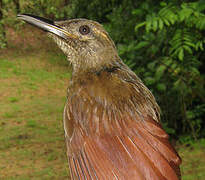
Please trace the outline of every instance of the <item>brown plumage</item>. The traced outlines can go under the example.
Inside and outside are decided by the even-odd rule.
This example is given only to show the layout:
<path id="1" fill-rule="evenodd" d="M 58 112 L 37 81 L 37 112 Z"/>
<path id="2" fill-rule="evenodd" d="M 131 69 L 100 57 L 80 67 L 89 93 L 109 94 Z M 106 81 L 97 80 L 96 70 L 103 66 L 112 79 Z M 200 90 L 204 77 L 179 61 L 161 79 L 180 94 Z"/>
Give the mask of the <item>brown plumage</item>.
<path id="1" fill-rule="evenodd" d="M 52 33 L 49 33 L 66 55 L 73 66 L 73 74 L 68 89 L 68 100 L 65 106 L 64 113 L 64 127 L 68 159 L 71 177 L 75 180 L 88 179 L 109 180 L 113 179 L 126 180 L 150 180 L 154 179 L 159 180 L 166 179 L 175 180 L 180 179 L 180 171 L 179 166 L 181 162 L 180 158 L 173 147 L 169 144 L 168 136 L 161 126 L 159 122 L 160 117 L 159 112 L 159 108 L 152 94 L 135 74 L 122 62 L 117 53 L 115 45 L 101 25 L 93 21 L 82 19 L 77 19 L 60 22 L 52 22 L 35 16 L 27 15 L 19 15 L 20 18 L 45 30 Z"/>

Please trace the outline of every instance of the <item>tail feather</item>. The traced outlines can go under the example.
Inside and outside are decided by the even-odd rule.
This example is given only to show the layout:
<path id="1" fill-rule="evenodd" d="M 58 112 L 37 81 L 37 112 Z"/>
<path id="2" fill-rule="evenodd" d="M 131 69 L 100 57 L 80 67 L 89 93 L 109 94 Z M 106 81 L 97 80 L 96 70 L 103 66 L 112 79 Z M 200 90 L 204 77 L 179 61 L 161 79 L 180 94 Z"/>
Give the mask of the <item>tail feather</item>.
<path id="1" fill-rule="evenodd" d="M 116 129 L 115 133 L 111 134 L 94 135 L 85 136 L 87 135 L 80 135 L 77 133 L 73 135 L 78 137 L 78 143 L 69 144 L 69 146 L 78 146 L 78 150 L 75 148 L 70 148 L 71 153 L 70 154 L 69 161 L 72 179 L 78 179 L 87 180 L 91 179 L 96 180 L 114 180 L 112 179 L 121 180 L 137 180 L 135 179 L 144 180 L 176 180 L 180 178 L 180 174 L 179 165 L 181 161 L 177 154 L 168 141 L 168 137 L 166 134 L 157 123 L 151 120 L 135 122 L 127 126 L 123 131 L 120 129 Z M 77 138 L 73 137 L 73 141 Z M 78 131 L 82 134 L 84 132 Z M 112 126 L 116 128 L 118 126 Z"/>

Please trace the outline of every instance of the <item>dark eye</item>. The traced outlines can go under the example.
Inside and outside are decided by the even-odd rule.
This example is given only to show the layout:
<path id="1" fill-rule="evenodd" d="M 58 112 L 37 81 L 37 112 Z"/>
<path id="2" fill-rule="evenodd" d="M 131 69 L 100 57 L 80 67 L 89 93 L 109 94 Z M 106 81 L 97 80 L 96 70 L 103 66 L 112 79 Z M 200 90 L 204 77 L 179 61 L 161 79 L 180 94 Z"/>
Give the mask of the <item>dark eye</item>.
<path id="1" fill-rule="evenodd" d="M 86 25 L 82 25 L 84 26 L 80 26 L 79 31 L 82 35 L 86 35 L 90 32 L 90 28 Z"/>

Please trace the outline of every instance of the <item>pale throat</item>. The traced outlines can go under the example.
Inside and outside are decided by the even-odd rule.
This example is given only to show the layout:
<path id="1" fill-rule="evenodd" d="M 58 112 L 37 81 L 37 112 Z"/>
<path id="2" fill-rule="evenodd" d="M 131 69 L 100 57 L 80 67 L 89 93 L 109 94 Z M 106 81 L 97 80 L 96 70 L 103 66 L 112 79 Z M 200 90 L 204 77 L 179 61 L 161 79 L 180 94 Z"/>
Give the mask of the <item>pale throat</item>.
<path id="1" fill-rule="evenodd" d="M 72 57 L 71 59 L 67 59 L 71 62 L 73 69 L 73 74 L 85 72 L 97 72 L 102 70 L 102 68 L 116 66 L 116 62 L 120 59 L 116 51 L 112 48 L 104 50 L 95 52 L 79 55 L 76 57 Z"/>

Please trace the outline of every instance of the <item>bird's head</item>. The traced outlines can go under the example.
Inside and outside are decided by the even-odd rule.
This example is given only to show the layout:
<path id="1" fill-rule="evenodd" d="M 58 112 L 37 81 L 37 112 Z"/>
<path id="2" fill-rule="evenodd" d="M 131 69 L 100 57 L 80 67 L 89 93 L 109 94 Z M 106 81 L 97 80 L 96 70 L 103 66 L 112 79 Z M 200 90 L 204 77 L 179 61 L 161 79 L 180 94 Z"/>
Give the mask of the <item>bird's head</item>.
<path id="1" fill-rule="evenodd" d="M 108 66 L 118 59 L 117 51 L 114 44 L 112 40 L 102 26 L 97 22 L 85 19 L 74 19 L 63 21 L 53 21 L 43 18 L 31 15 L 25 14 L 21 14 L 23 15 L 18 15 L 18 18 L 23 20 L 48 32 L 49 34 L 67 56 L 69 61 L 72 63 L 74 69 L 79 71 L 89 69 L 98 69 L 104 66 Z"/>

